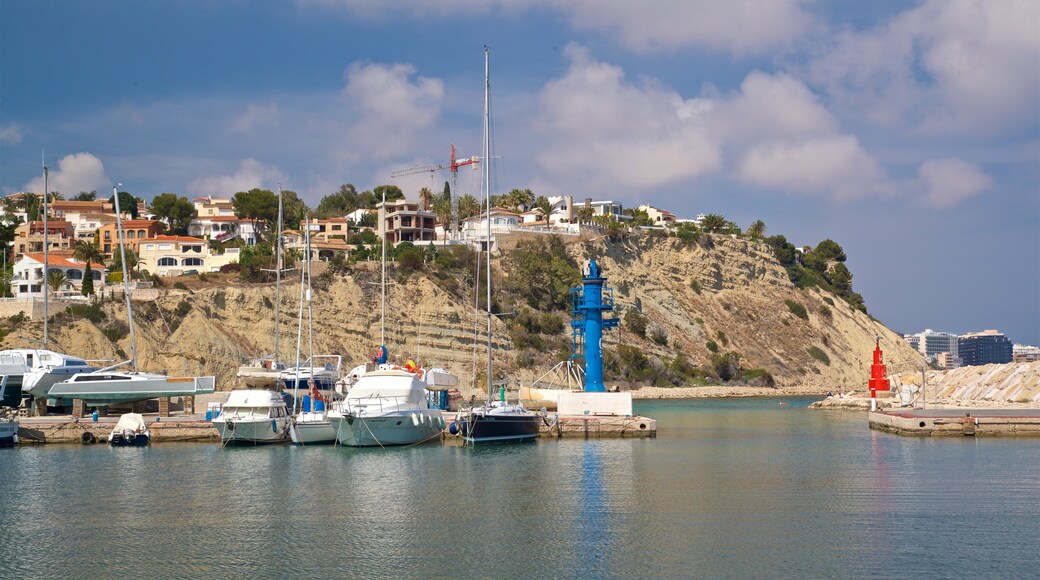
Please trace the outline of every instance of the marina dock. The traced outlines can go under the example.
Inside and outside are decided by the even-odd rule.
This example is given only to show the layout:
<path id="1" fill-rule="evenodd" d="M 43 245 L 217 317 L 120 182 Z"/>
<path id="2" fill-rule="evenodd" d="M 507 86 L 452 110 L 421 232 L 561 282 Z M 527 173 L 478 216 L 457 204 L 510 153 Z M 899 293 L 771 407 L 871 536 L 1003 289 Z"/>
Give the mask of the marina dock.
<path id="1" fill-rule="evenodd" d="M 997 436 L 1001 437 L 1040 436 L 1040 409 L 1000 409 L 951 408 L 947 409 L 887 409 L 867 413 L 870 429 L 907 436 L 973 436 L 984 437 Z"/>
<path id="2" fill-rule="evenodd" d="M 80 444 L 105 443 L 119 417 L 107 416 L 100 418 L 98 422 L 93 422 L 89 415 L 81 417 L 65 415 L 21 419 L 19 431 L 20 444 Z M 654 438 L 657 434 L 656 419 L 638 416 L 563 416 L 551 415 L 548 424 L 541 427 L 539 438 Z M 146 419 L 154 444 L 173 442 L 220 442 L 220 437 L 212 423 L 202 415 L 180 414 L 171 416 L 147 415 Z M 449 424 L 456 417 L 454 412 L 444 412 L 445 423 Z M 445 430 L 442 437 L 449 440 L 455 437 Z"/>

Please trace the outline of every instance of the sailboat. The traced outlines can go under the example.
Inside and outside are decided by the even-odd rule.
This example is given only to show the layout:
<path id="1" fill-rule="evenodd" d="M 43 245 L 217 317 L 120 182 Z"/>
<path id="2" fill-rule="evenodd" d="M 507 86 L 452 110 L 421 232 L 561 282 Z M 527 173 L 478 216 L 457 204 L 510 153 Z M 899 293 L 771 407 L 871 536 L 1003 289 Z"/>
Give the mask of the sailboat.
<path id="1" fill-rule="evenodd" d="M 29 397 L 41 415 L 45 410 L 47 393 L 55 383 L 77 373 L 95 370 L 87 361 L 81 358 L 46 349 L 49 344 L 49 319 L 48 312 L 49 298 L 48 283 L 49 249 L 48 222 L 49 214 L 48 207 L 49 173 L 45 162 L 42 167 L 44 191 L 43 202 L 43 228 L 44 232 L 43 251 L 43 277 L 41 288 L 44 293 L 44 327 L 42 349 L 11 349 L 0 351 L 0 375 L 3 375 L 8 394 L 6 403 L 13 407 L 20 405 L 20 397 Z"/>
<path id="2" fill-rule="evenodd" d="M 283 264 L 283 196 L 281 187 L 279 184 L 278 203 L 277 234 L 275 249 L 276 292 L 274 326 L 274 352 L 269 355 L 259 357 L 238 368 L 236 376 L 240 382 L 248 389 L 275 389 L 279 383 L 285 367 L 279 360 L 280 287 Z"/>
<path id="3" fill-rule="evenodd" d="M 384 217 L 381 209 L 380 218 L 382 236 L 381 277 L 381 343 L 377 360 L 356 367 L 348 374 L 349 390 L 330 416 L 339 444 L 356 447 L 371 446 L 410 445 L 439 438 L 445 426 L 440 411 L 430 406 L 426 388 L 441 384 L 452 384 L 453 375 L 441 369 L 425 371 L 410 362 L 404 368 L 388 363 L 385 341 L 386 279 L 386 242 Z M 383 209 L 386 201 L 384 192 Z"/>
<path id="4" fill-rule="evenodd" d="M 487 399 L 485 405 L 458 412 L 455 429 L 462 434 L 464 440 L 470 443 L 502 443 L 530 441 L 537 437 L 543 416 L 525 408 L 521 403 L 511 404 L 506 401 L 504 386 L 500 388 L 500 397 L 495 401 L 494 393 L 492 355 L 491 269 L 491 221 L 490 210 L 491 188 L 491 165 L 492 159 L 490 129 L 490 97 L 489 52 L 485 46 L 485 85 L 483 151 L 483 178 L 484 207 L 487 224 L 486 257 L 487 357 Z"/>
<path id="5" fill-rule="evenodd" d="M 132 359 L 101 369 L 73 374 L 67 379 L 56 383 L 48 390 L 47 397 L 57 399 L 80 399 L 93 406 L 135 401 L 166 396 L 193 396 L 215 392 L 215 377 L 171 377 L 159 374 L 141 372 L 138 367 L 136 340 L 131 304 L 131 291 L 126 263 L 125 246 L 117 187 L 113 190 L 123 271 L 124 293 L 131 343 Z M 132 364 L 131 371 L 125 372 L 114 370 L 127 364 Z"/>
<path id="6" fill-rule="evenodd" d="M 311 363 L 305 368 L 300 364 L 304 301 L 307 305 L 310 362 L 313 358 L 313 319 L 311 299 L 311 267 L 310 224 L 308 219 L 305 223 L 306 257 L 301 273 L 301 286 L 296 358 L 296 365 L 284 373 L 294 372 L 292 383 L 293 387 L 294 412 L 290 425 L 290 436 L 293 443 L 299 445 L 336 443 L 336 433 L 327 415 L 326 396 L 322 394 L 316 379 L 316 370 Z M 301 385 L 307 385 L 308 396 L 301 400 L 299 392 Z M 335 379 L 339 380 L 337 363 Z M 306 369 L 307 375 L 303 374 Z"/>

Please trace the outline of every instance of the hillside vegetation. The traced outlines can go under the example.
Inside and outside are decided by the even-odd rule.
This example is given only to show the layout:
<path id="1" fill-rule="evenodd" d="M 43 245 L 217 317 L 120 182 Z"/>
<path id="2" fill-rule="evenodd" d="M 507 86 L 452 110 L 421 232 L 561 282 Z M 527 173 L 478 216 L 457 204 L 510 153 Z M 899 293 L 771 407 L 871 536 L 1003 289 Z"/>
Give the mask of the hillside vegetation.
<path id="1" fill-rule="evenodd" d="M 911 359 L 914 354 L 902 339 L 865 313 L 861 298 L 851 293 L 851 274 L 844 276 L 844 255 L 821 258 L 816 268 L 778 254 L 776 241 L 730 234 L 706 234 L 685 237 L 628 232 L 588 239 L 517 235 L 502 242 L 504 252 L 493 260 L 493 332 L 496 374 L 529 381 L 571 353 L 570 288 L 580 283 L 580 263 L 595 257 L 613 289 L 621 324 L 603 338 L 606 382 L 630 387 L 723 384 L 774 386 L 817 385 L 824 389 L 859 388 L 867 379 L 875 335 L 880 335 L 889 358 Z M 274 344 L 274 283 L 242 281 L 236 274 L 167 280 L 163 287 L 134 295 L 139 357 L 143 370 L 217 375 L 220 389 L 234 388 L 234 372 L 244 357 L 273 352 Z M 484 286 L 475 292 L 476 253 L 466 248 L 438 249 L 413 247 L 390 266 L 386 330 L 390 353 L 454 371 L 468 388 L 485 355 Z M 376 262 L 337 261 L 315 265 L 314 320 L 315 352 L 343 355 L 345 369 L 365 360 L 380 340 L 379 268 Z M 121 359 L 131 351 L 122 303 L 109 298 L 96 307 L 83 307 L 57 315 L 51 329 L 52 347 L 93 359 Z M 280 328 L 282 360 L 295 361 L 299 281 L 283 283 Z M 42 322 L 13 319 L 3 322 L 4 348 L 25 346 L 42 334 Z"/>

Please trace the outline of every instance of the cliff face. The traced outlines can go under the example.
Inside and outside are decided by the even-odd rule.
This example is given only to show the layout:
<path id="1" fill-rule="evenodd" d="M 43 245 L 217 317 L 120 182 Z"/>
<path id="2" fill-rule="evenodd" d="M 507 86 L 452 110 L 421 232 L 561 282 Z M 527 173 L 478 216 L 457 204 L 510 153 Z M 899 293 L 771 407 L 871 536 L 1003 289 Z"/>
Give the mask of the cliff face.
<path id="1" fill-rule="evenodd" d="M 887 359 L 913 360 L 915 354 L 898 335 L 839 299 L 815 289 L 801 290 L 793 286 L 764 243 L 715 235 L 711 248 L 667 238 L 639 237 L 612 244 L 601 240 L 569 243 L 568 250 L 576 260 L 596 256 L 620 307 L 639 307 L 653 330 L 668 337 L 664 345 L 623 332 L 612 332 L 603 340 L 607 349 L 620 343 L 639 347 L 649 356 L 669 360 L 681 351 L 697 364 L 708 365 L 711 359 L 707 340 L 718 342 L 719 352 L 738 352 L 743 368 L 764 368 L 772 374 L 778 386 L 817 385 L 825 389 L 857 389 L 867 382 L 875 334 L 881 336 Z M 242 284 L 229 277 L 188 289 L 162 288 L 155 299 L 134 301 L 140 368 L 174 374 L 214 374 L 221 390 L 234 388 L 234 374 L 244 358 L 274 351 L 274 284 Z M 386 342 L 392 354 L 452 370 L 468 386 L 475 368 L 483 369 L 485 353 L 473 349 L 475 321 L 480 344 L 484 344 L 484 317 L 475 316 L 471 291 L 461 296 L 442 290 L 434 277 L 418 273 L 388 288 Z M 312 301 L 314 352 L 343 355 L 344 371 L 367 359 L 380 338 L 380 307 L 377 265 L 361 264 L 350 273 L 328 276 L 318 282 Z M 112 342 L 101 330 L 126 319 L 121 300 L 104 303 L 106 318 L 97 324 L 80 319 L 51 324 L 52 347 L 92 359 L 118 359 L 117 348 L 130 354 L 130 336 L 108 329 Z M 300 292 L 298 282 L 283 284 L 279 329 L 281 358 L 291 364 L 295 359 Z M 536 365 L 520 369 L 504 322 L 493 318 L 496 368 L 528 377 L 543 372 L 555 355 L 541 354 Z M 4 348 L 27 346 L 42 333 L 42 322 L 28 322 L 4 339 Z M 807 319 L 793 315 L 785 300 L 804 305 Z M 303 324 L 303 354 L 306 358 L 308 331 Z"/>

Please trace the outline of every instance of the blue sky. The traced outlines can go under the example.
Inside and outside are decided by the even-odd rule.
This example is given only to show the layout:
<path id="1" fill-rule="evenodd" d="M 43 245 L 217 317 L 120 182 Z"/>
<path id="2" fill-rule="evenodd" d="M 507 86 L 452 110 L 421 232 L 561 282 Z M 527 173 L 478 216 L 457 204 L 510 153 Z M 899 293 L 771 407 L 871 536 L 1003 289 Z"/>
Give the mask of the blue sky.
<path id="1" fill-rule="evenodd" d="M 1040 3 L 1034 0 L 888 2 L 773 0 L 664 0 L 633 3 L 617 0 L 420 1 L 366 2 L 360 0 L 99 2 L 6 0 L 0 4 L 0 193 L 38 188 L 42 150 L 51 169 L 51 187 L 71 196 L 81 190 L 109 191 L 115 181 L 146 200 L 160 192 L 223 196 L 257 186 L 298 190 L 311 205 L 346 182 L 366 189 L 389 181 L 389 172 L 427 158 L 445 163 L 451 142 L 463 156 L 479 154 L 484 44 L 490 45 L 499 191 L 528 186 L 540 194 L 613 199 L 631 205 L 648 202 L 686 216 L 718 212 L 745 227 L 758 218 L 799 246 L 832 238 L 846 249 L 855 284 L 873 315 L 897 331 L 1001 329 L 1017 342 L 1040 344 Z M 441 187 L 448 176 L 441 173 L 394 180 L 412 197 L 421 186 Z M 462 193 L 478 188 L 473 172 L 459 177 Z"/>

